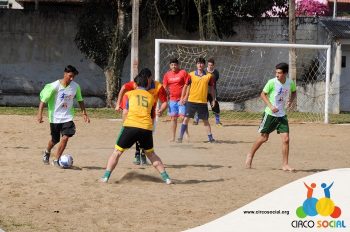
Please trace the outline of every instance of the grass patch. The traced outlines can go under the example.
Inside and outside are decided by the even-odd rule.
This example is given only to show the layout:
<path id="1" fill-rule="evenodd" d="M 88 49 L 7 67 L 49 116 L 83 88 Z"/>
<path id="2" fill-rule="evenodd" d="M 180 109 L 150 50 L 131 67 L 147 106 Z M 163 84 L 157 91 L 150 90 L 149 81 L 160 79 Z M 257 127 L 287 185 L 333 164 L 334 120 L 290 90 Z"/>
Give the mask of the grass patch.
<path id="1" fill-rule="evenodd" d="M 10 219 L 5 221 L 5 220 L 0 218 L 0 228 L 5 231 L 21 230 L 25 231 L 29 229 L 32 230 L 34 229 L 34 226 L 30 223 L 20 223 L 18 222 L 14 219 Z"/>
<path id="2" fill-rule="evenodd" d="M 220 116 L 223 120 L 228 121 L 250 122 L 253 121 L 259 122 L 262 117 L 262 112 L 245 112 L 225 111 L 221 111 Z M 311 113 L 295 112 L 288 112 L 288 119 L 292 122 L 313 122 L 324 123 L 323 115 Z M 87 108 L 87 111 L 90 118 L 121 118 L 121 112 L 117 112 L 111 108 Z M 33 115 L 33 116 L 37 114 L 37 107 L 0 107 L 0 115 Z M 337 124 L 350 123 L 350 113 L 341 113 L 339 114 L 329 114 L 329 120 L 331 124 Z M 76 110 L 76 116 L 81 116 L 79 107 Z M 45 115 L 47 114 L 47 110 L 45 107 L 44 114 Z M 166 116 L 166 112 L 164 112 L 163 117 Z M 211 112 L 211 117 L 213 117 Z"/>
<path id="3" fill-rule="evenodd" d="M 34 107 L 0 107 L 0 114 L 3 115 L 36 115 L 37 113 L 38 108 Z"/>
<path id="4" fill-rule="evenodd" d="M 0 115 L 30 115 L 34 116 L 38 113 L 38 108 L 36 107 L 0 107 Z M 90 118 L 121 118 L 121 112 L 117 112 L 113 109 L 109 108 L 87 108 L 87 111 Z M 76 108 L 75 111 L 75 115 L 77 116 L 81 116 L 80 109 L 81 108 Z M 47 113 L 47 108 L 45 108 L 43 113 L 46 117 Z"/>

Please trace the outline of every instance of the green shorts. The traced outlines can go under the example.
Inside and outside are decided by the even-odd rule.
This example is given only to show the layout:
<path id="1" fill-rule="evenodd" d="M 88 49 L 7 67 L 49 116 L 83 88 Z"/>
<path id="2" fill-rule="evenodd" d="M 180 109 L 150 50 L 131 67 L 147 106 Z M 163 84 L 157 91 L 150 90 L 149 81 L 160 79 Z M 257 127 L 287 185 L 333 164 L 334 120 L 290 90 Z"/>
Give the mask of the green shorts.
<path id="1" fill-rule="evenodd" d="M 289 127 L 288 120 L 286 115 L 282 117 L 277 117 L 264 113 L 263 118 L 259 127 L 259 132 L 269 134 L 275 130 L 277 130 L 277 133 L 289 133 Z"/>

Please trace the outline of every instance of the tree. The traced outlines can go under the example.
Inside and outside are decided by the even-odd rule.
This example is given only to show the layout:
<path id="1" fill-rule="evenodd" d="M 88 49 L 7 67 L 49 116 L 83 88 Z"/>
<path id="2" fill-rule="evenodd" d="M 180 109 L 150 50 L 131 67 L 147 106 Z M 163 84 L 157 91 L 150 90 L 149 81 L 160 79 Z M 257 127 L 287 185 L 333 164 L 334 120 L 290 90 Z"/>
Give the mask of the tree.
<path id="1" fill-rule="evenodd" d="M 301 0 L 297 2 L 296 11 L 296 16 L 323 16 L 328 15 L 329 11 L 329 9 L 328 5 L 320 2 L 316 0 Z"/>
<path id="2" fill-rule="evenodd" d="M 177 0 L 179 6 L 182 10 L 178 14 L 182 14 L 183 20 L 181 20 L 183 28 L 191 32 L 194 30 L 198 31 L 201 39 L 206 38 L 210 38 L 213 36 L 207 33 L 216 33 L 216 38 L 221 38 L 235 34 L 233 27 L 233 23 L 239 19 L 249 20 L 263 17 L 270 17 L 272 16 L 283 17 L 287 16 L 287 11 L 288 9 L 287 4 L 288 0 L 275 0 L 271 1 L 253 0 L 217 0 L 213 1 L 209 0 Z M 193 23 L 194 21 L 199 22 L 195 28 Z M 269 12 L 269 14 L 265 13 Z"/>
<path id="3" fill-rule="evenodd" d="M 78 47 L 86 56 L 94 61 L 97 65 L 103 69 L 106 79 L 106 103 L 108 107 L 113 107 L 116 96 L 121 86 L 121 77 L 124 61 L 128 54 L 131 31 L 131 8 L 130 1 L 126 0 L 95 0 L 89 2 L 85 7 L 84 11 L 79 19 L 78 26 L 78 32 L 76 36 L 75 41 Z"/>
<path id="4" fill-rule="evenodd" d="M 189 0 L 141 0 L 140 11 L 146 12 L 159 18 L 159 24 L 151 26 L 150 17 L 142 17 L 140 24 L 141 31 L 140 36 L 144 33 L 149 33 L 160 27 L 166 31 L 168 36 L 170 36 L 166 27 L 172 27 L 162 23 L 167 20 L 173 27 L 176 22 L 181 22 L 175 26 L 179 26 L 190 32 L 199 32 L 200 39 L 218 39 L 234 34 L 233 23 L 237 18 L 250 19 L 254 17 L 260 17 L 269 10 L 269 16 L 281 16 L 286 14 L 286 4 L 287 0 L 275 0 L 271 1 L 263 0 Z M 124 63 L 129 51 L 132 30 L 131 23 L 132 8 L 130 0 L 89 0 L 85 7 L 83 12 L 79 19 L 78 26 L 78 32 L 76 36 L 75 41 L 78 47 L 86 56 L 94 61 L 97 65 L 103 69 L 106 79 L 106 103 L 108 107 L 113 107 L 115 99 L 121 87 L 121 77 Z M 151 9 L 158 12 L 149 12 Z M 149 10 L 146 6 L 152 6 Z"/>

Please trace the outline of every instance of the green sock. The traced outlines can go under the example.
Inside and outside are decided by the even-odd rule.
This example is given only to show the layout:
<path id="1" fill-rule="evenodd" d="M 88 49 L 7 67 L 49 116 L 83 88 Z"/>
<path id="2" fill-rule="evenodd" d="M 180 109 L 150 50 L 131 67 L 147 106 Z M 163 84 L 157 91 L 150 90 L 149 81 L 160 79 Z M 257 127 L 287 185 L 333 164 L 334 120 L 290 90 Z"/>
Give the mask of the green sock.
<path id="1" fill-rule="evenodd" d="M 111 174 L 111 171 L 107 170 L 106 170 L 104 174 L 103 178 L 105 178 L 109 179 Z"/>
<path id="2" fill-rule="evenodd" d="M 170 178 L 166 171 L 165 171 L 161 173 L 160 174 L 162 178 L 164 182 L 165 181 L 167 180 L 165 179 L 170 179 Z"/>

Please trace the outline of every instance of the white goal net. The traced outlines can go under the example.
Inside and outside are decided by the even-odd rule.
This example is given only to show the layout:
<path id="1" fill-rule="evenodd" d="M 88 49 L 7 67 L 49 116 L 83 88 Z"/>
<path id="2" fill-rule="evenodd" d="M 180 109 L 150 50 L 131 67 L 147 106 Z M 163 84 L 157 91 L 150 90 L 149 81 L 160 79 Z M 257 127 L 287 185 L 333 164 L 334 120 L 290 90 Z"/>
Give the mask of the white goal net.
<path id="1" fill-rule="evenodd" d="M 323 122 L 328 123 L 328 109 L 333 100 L 328 90 L 331 84 L 330 79 L 330 46 L 326 45 L 317 45 L 254 43 L 202 41 L 156 39 L 155 48 L 155 79 L 161 81 L 165 72 L 169 70 L 169 60 L 177 57 L 180 63 L 180 68 L 184 69 L 188 72 L 192 71 L 196 69 L 195 58 L 202 57 L 206 59 L 211 58 L 215 59 L 215 68 L 220 72 L 220 77 L 217 83 L 217 97 L 220 104 L 222 118 L 225 120 L 259 120 L 263 111 L 265 106 L 263 102 L 259 97 L 262 90 L 267 81 L 275 76 L 275 65 L 282 62 L 289 63 L 289 52 L 292 48 L 295 52 L 295 65 L 291 65 L 289 73 L 291 79 L 296 79 L 297 89 L 297 96 L 296 105 L 287 113 L 290 120 L 302 122 Z"/>

